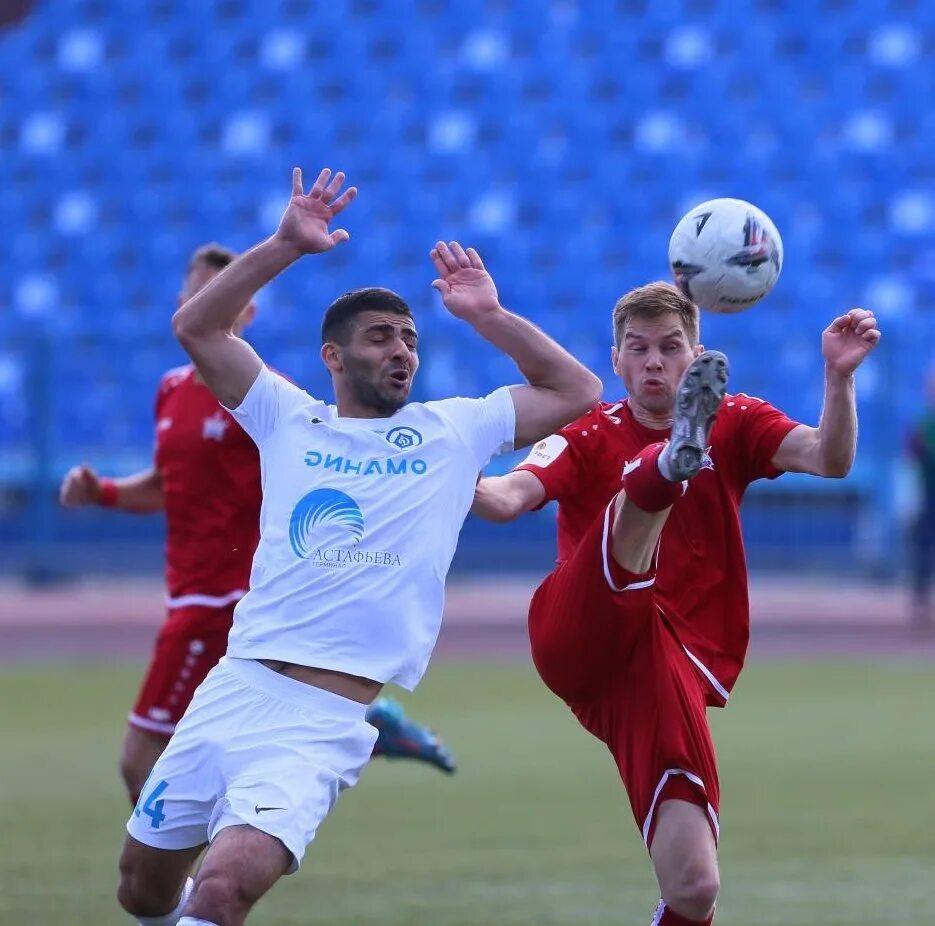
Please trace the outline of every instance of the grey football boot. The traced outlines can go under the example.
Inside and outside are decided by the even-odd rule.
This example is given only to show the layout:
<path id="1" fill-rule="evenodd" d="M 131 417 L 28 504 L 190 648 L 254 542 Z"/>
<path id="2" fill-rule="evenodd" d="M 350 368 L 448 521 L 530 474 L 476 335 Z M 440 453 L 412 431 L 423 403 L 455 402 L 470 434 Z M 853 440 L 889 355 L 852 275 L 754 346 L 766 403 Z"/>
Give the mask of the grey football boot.
<path id="1" fill-rule="evenodd" d="M 671 437 L 659 457 L 659 470 L 668 479 L 677 483 L 692 478 L 701 469 L 712 428 L 727 388 L 729 365 L 727 357 L 719 351 L 710 350 L 704 352 L 692 361 L 682 378 L 676 394 Z"/>

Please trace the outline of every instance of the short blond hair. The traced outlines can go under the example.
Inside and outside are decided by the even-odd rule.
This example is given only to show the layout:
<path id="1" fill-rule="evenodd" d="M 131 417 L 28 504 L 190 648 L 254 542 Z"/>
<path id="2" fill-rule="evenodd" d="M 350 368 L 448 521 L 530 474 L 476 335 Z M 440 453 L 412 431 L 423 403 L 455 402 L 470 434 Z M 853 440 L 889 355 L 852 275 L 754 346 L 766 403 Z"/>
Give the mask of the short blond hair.
<path id="1" fill-rule="evenodd" d="M 623 339 L 627 323 L 633 319 L 654 320 L 669 314 L 677 315 L 690 345 L 695 346 L 699 341 L 699 308 L 673 284 L 665 282 L 655 282 L 634 289 L 619 298 L 614 307 L 612 316 L 615 347 L 619 348 Z"/>

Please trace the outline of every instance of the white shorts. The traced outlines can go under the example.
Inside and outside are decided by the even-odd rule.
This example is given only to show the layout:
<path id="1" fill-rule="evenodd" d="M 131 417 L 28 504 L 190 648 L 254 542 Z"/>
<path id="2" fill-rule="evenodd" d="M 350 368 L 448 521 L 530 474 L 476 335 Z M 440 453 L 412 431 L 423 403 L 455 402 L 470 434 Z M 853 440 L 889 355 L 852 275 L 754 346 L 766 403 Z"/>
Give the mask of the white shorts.
<path id="1" fill-rule="evenodd" d="M 156 762 L 126 828 L 135 840 L 159 849 L 176 850 L 206 844 L 226 827 L 246 824 L 280 839 L 295 859 L 289 871 L 296 871 L 306 848 L 343 789 L 353 786 L 370 758 L 378 733 L 365 719 L 367 706 L 281 675 L 252 660 L 224 657 L 199 687 L 165 751 Z"/>

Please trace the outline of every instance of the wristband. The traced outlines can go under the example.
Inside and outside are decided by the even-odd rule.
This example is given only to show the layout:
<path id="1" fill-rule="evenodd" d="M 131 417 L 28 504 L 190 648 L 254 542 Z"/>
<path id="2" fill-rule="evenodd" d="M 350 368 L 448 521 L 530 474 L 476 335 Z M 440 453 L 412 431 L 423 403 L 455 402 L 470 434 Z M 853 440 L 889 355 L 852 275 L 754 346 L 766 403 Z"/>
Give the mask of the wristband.
<path id="1" fill-rule="evenodd" d="M 115 507 L 117 503 L 118 493 L 118 486 L 114 480 L 105 478 L 99 481 L 100 493 L 97 504 L 101 507 L 110 508 Z"/>

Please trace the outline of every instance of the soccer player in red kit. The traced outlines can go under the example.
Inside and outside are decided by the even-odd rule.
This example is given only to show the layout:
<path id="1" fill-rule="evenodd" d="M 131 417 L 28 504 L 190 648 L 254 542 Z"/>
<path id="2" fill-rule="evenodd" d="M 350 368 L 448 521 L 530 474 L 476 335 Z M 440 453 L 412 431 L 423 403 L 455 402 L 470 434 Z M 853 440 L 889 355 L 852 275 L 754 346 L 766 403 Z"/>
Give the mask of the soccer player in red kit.
<path id="1" fill-rule="evenodd" d="M 247 592 L 253 555 L 258 544 L 261 497 L 260 466 L 256 444 L 210 392 L 191 365 L 168 371 L 160 382 L 155 401 L 155 454 L 152 468 L 121 479 L 101 478 L 87 466 L 74 467 L 63 480 L 60 496 L 66 507 L 93 504 L 141 514 L 165 512 L 167 528 L 166 555 L 167 618 L 159 633 L 151 663 L 129 718 L 120 762 L 121 774 L 134 805 L 153 765 L 165 747 L 199 684 L 225 653 L 235 605 Z M 368 720 L 381 732 L 373 754 L 422 759 L 450 773 L 455 767 L 449 751 L 433 733 L 413 723 L 395 703 L 382 698 L 373 705 Z M 197 250 L 190 260 L 179 305 L 200 290 L 237 256 L 232 250 L 211 243 Z M 240 316 L 238 334 L 253 321 L 257 308 L 250 302 Z"/>
<path id="2" fill-rule="evenodd" d="M 551 500 L 558 500 L 558 565 L 534 593 L 528 617 L 533 660 L 546 685 L 567 703 L 582 725 L 607 745 L 618 766 L 637 823 L 652 859 L 662 895 L 652 926 L 695 926 L 712 923 L 719 884 L 717 857 L 719 789 L 715 753 L 706 718 L 706 706 L 724 707 L 744 661 L 749 631 L 747 579 L 738 507 L 748 484 L 759 478 L 774 478 L 789 470 L 839 479 L 850 471 L 856 448 L 855 370 L 880 339 L 873 313 L 857 308 L 835 319 L 822 335 L 825 376 L 824 409 L 817 429 L 795 422 L 761 398 L 727 394 L 728 358 L 699 344 L 699 309 L 673 285 L 655 282 L 624 295 L 614 308 L 612 364 L 628 391 L 626 400 L 601 405 L 534 447 L 521 466 L 506 476 L 481 479 L 472 510 L 488 520 L 508 521 Z"/>

